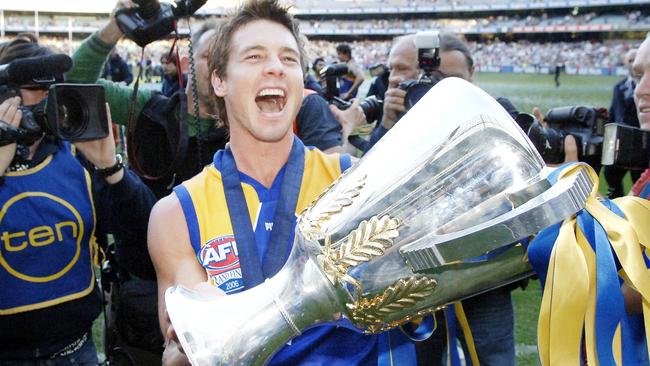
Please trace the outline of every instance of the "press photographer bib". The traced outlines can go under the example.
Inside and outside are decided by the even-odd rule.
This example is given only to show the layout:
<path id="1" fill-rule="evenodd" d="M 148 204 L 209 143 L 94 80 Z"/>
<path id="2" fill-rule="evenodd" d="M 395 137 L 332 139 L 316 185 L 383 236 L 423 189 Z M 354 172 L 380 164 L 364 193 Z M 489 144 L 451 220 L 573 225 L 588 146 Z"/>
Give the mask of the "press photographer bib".
<path id="1" fill-rule="evenodd" d="M 90 292 L 94 285 L 94 275 L 92 271 L 92 248 L 96 247 L 94 235 L 95 217 L 89 176 L 71 152 L 71 144 L 63 142 L 55 153 L 33 168 L 23 171 L 6 173 L 4 184 L 0 190 L 0 282 L 3 288 L 0 298 L 0 315 L 4 315 L 39 309 L 82 297 Z"/>

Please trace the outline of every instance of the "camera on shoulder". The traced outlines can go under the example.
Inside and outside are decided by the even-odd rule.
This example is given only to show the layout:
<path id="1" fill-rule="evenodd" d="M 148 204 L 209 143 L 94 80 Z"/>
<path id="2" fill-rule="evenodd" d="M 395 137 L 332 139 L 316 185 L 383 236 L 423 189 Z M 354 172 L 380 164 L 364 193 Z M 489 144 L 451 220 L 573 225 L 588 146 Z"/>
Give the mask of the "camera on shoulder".
<path id="1" fill-rule="evenodd" d="M 5 124 L 0 130 L 0 146 L 15 142 L 28 146 L 31 145 L 45 134 L 64 140 L 75 141 L 84 141 L 100 139 L 108 136 L 108 126 L 104 92 L 103 86 L 96 84 L 70 84 L 60 83 L 49 85 L 48 90 L 48 96 L 38 104 L 27 106 L 19 106 L 23 116 L 17 129 Z M 18 86 L 0 85 L 0 102 L 20 94 Z"/>

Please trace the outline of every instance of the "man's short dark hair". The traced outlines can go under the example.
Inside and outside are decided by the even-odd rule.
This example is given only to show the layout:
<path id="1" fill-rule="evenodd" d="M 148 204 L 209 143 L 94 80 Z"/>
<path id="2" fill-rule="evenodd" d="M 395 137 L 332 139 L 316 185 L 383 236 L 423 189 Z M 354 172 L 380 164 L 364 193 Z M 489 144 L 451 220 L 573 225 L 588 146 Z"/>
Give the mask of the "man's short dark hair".
<path id="1" fill-rule="evenodd" d="M 351 49 L 349 45 L 347 44 L 340 44 L 336 47 L 336 51 L 339 53 L 340 53 L 347 55 L 349 57 L 351 57 Z"/>
<path id="2" fill-rule="evenodd" d="M 464 40 L 453 34 L 449 33 L 440 33 L 440 51 L 443 52 L 457 51 L 461 52 L 464 56 L 470 70 L 473 68 L 474 64 L 470 49 Z"/>
<path id="3" fill-rule="evenodd" d="M 289 12 L 287 8 L 281 5 L 278 0 L 249 0 L 236 10 L 237 11 L 223 23 L 219 28 L 217 36 L 213 39 L 210 47 L 208 63 L 210 74 L 214 73 L 220 78 L 224 80 L 227 76 L 226 72 L 234 33 L 244 26 L 254 21 L 261 20 L 267 20 L 281 25 L 291 32 L 298 46 L 300 57 L 301 67 L 305 53 L 298 26 L 298 24 Z M 224 99 L 218 96 L 216 96 L 216 103 L 220 119 L 228 125 L 227 113 Z"/>

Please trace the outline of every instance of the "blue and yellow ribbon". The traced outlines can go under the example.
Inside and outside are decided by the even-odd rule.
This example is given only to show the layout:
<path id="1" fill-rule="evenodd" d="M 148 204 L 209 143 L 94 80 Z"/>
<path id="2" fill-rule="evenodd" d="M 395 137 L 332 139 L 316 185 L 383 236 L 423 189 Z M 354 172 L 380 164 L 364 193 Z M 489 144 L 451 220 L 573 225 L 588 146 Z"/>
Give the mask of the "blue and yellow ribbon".
<path id="1" fill-rule="evenodd" d="M 585 357 L 590 365 L 612 365 L 647 364 L 649 345 L 644 329 L 650 329 L 650 277 L 647 262 L 647 253 L 650 235 L 650 202 L 637 197 L 624 197 L 611 201 L 597 199 L 598 177 L 591 167 L 585 164 L 570 164 L 557 169 L 548 179 L 552 182 L 573 176 L 585 170 L 595 184 L 583 210 L 559 224 L 543 230 L 530 245 L 528 255 L 543 284 L 543 295 L 538 324 L 538 346 L 541 365 L 580 365 Z M 639 292 L 642 298 L 644 316 L 631 316 L 626 313 L 621 287 L 623 283 Z"/>

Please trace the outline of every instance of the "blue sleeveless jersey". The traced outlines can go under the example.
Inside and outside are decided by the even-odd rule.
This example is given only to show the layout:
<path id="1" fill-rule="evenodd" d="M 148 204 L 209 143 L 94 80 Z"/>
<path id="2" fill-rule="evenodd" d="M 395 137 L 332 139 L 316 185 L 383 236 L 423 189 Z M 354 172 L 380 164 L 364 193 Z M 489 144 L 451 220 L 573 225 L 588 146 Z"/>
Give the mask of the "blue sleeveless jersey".
<path id="1" fill-rule="evenodd" d="M 0 189 L 0 315 L 13 314 L 47 307 L 82 297 L 90 293 L 94 285 L 93 260 L 96 248 L 94 233 L 95 217 L 89 175 L 73 155 L 70 143 L 60 143 L 57 151 L 36 167 L 23 171 L 6 173 L 4 185 Z"/>
<path id="2" fill-rule="evenodd" d="M 239 254 L 230 219 L 222 183 L 219 163 L 223 154 L 231 152 L 222 150 L 215 155 L 214 163 L 206 168 L 197 176 L 175 188 L 175 192 L 180 201 L 187 221 L 191 244 L 197 254 L 197 258 L 206 271 L 209 281 L 227 293 L 239 292 L 243 286 L 242 274 L 239 264 Z M 274 356 L 270 363 L 272 365 L 376 365 L 378 357 L 377 336 L 368 336 L 347 328 L 324 324 L 307 330 L 284 347 Z M 259 255 L 263 258 L 266 251 L 280 194 L 280 186 L 284 172 L 283 167 L 270 188 L 265 187 L 241 172 L 240 177 L 254 232 Z M 329 155 L 316 150 L 305 150 L 305 166 L 296 209 L 296 214 L 302 211 L 313 199 L 330 185 L 350 164 L 349 156 Z M 288 259 L 289 253 L 286 253 L 284 260 Z"/>

